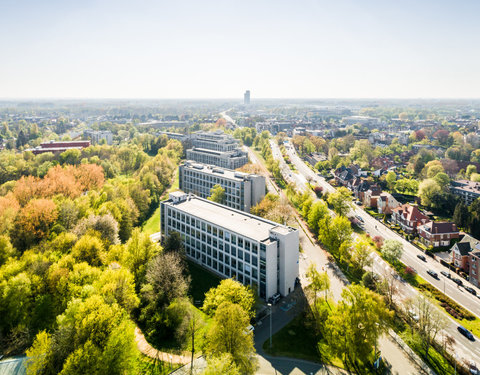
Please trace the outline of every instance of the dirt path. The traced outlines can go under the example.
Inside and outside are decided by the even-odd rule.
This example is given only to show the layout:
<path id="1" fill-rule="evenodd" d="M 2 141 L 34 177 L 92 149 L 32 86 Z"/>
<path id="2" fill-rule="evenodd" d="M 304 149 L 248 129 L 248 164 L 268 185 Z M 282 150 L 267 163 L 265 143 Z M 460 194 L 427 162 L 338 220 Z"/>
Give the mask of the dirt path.
<path id="1" fill-rule="evenodd" d="M 137 326 L 135 329 L 135 338 L 137 346 L 141 353 L 151 358 L 160 360 L 167 363 L 178 364 L 185 364 L 190 363 L 191 353 L 186 352 L 181 355 L 173 354 L 168 353 L 159 351 L 151 346 L 146 340 L 141 330 Z"/>

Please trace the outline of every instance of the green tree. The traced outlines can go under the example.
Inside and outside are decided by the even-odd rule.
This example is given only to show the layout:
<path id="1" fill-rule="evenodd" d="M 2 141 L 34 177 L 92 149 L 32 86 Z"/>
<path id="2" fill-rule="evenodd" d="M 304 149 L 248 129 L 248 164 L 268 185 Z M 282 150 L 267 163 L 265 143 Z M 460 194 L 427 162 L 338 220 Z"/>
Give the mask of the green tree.
<path id="1" fill-rule="evenodd" d="M 441 195 L 442 189 L 435 180 L 431 179 L 427 179 L 422 181 L 419 186 L 419 190 L 418 194 L 421 199 L 422 205 L 427 206 L 432 206 L 437 196 Z"/>
<path id="2" fill-rule="evenodd" d="M 225 200 L 225 190 L 221 185 L 217 184 L 211 188 L 210 193 L 211 194 L 208 198 L 208 200 L 218 203 L 224 204 Z"/>
<path id="3" fill-rule="evenodd" d="M 371 246 L 366 240 L 360 239 L 353 244 L 352 249 L 352 260 L 355 266 L 358 270 L 363 272 L 364 268 L 371 266 L 372 262 L 371 254 L 372 250 Z"/>
<path id="4" fill-rule="evenodd" d="M 381 334 L 387 330 L 391 319 L 393 315 L 386 307 L 383 298 L 377 294 L 360 285 L 353 284 L 342 291 L 342 300 L 336 308 L 332 311 L 325 324 L 326 336 L 328 343 L 334 354 L 340 358 L 344 357 L 344 363 L 350 362 L 355 367 L 358 360 L 362 361 L 366 364 L 370 360 L 373 348 Z"/>
<path id="5" fill-rule="evenodd" d="M 314 295 L 314 304 L 316 305 L 317 296 L 318 292 L 324 292 L 325 301 L 327 299 L 327 295 L 330 288 L 330 280 L 328 276 L 327 272 L 318 273 L 317 267 L 315 263 L 311 263 L 307 270 L 306 276 L 310 282 L 310 286 Z"/>
<path id="6" fill-rule="evenodd" d="M 184 248 L 183 241 L 179 232 L 173 231 L 168 233 L 168 235 L 165 241 L 164 247 L 164 251 L 167 252 L 175 252 L 183 255 L 184 251 Z"/>
<path id="7" fill-rule="evenodd" d="M 225 353 L 216 357 L 212 357 L 208 358 L 207 365 L 206 369 L 202 373 L 202 375 L 241 375 L 240 370 L 234 362 L 231 355 L 229 353 Z"/>
<path id="8" fill-rule="evenodd" d="M 207 336 L 207 344 L 205 350 L 207 357 L 212 356 L 218 356 L 224 353 L 230 354 L 234 362 L 238 367 L 242 374 L 254 374 L 258 366 L 255 354 L 252 332 L 248 332 L 247 328 L 249 324 L 249 315 L 240 305 L 229 302 L 223 302 L 216 310 L 211 327 Z"/>
<path id="9" fill-rule="evenodd" d="M 436 174 L 434 178 L 433 178 L 442 189 L 446 189 L 448 186 L 450 182 L 450 179 L 447 174 L 443 172 L 440 172 Z"/>
<path id="10" fill-rule="evenodd" d="M 343 187 L 338 187 L 335 193 L 330 193 L 327 200 L 329 204 L 333 206 L 334 211 L 339 215 L 345 216 L 350 210 L 350 204 L 352 200 L 351 193 L 347 188 Z"/>
<path id="11" fill-rule="evenodd" d="M 401 257 L 403 253 L 403 246 L 401 242 L 397 240 L 396 240 L 389 239 L 385 240 L 381 248 L 381 252 L 387 261 L 392 263 L 398 261 Z"/>
<path id="12" fill-rule="evenodd" d="M 139 228 L 135 228 L 131 237 L 125 245 L 127 252 L 125 263 L 133 274 L 135 279 L 135 282 L 138 288 L 144 281 L 147 265 L 152 258 L 159 253 L 160 250 L 158 245 L 150 240 L 149 236 L 145 233 L 142 233 Z"/>
<path id="13" fill-rule="evenodd" d="M 461 202 L 460 202 L 456 205 L 453 217 L 453 221 L 455 222 L 458 227 L 465 228 L 468 226 L 469 219 L 470 217 L 468 208 L 462 200 Z"/>
<path id="14" fill-rule="evenodd" d="M 385 178 L 388 185 L 389 189 L 394 190 L 397 178 L 395 172 L 391 171 L 389 171 L 386 176 Z"/>
<path id="15" fill-rule="evenodd" d="M 314 202 L 310 208 L 307 219 L 307 222 L 309 226 L 314 232 L 314 233 L 318 233 L 319 224 L 320 220 L 324 218 L 328 213 L 328 208 L 324 201 L 322 200 L 318 200 Z"/>
<path id="16" fill-rule="evenodd" d="M 209 315 L 213 315 L 220 305 L 225 302 L 229 302 L 234 304 L 238 304 L 248 315 L 252 319 L 255 315 L 255 297 L 253 291 L 249 286 L 245 286 L 233 279 L 223 279 L 216 288 L 211 288 L 205 295 L 204 303 L 202 308 L 205 313 Z"/>
<path id="17" fill-rule="evenodd" d="M 470 178 L 473 173 L 477 173 L 477 169 L 475 165 L 468 165 L 466 171 L 466 175 L 467 179 L 471 179 Z"/>
<path id="18" fill-rule="evenodd" d="M 350 222 L 346 217 L 342 216 L 337 216 L 333 219 L 328 215 L 323 219 L 322 219 L 319 225 L 319 238 L 326 247 L 333 253 L 339 254 L 340 246 L 345 242 L 351 242 L 352 229 Z"/>

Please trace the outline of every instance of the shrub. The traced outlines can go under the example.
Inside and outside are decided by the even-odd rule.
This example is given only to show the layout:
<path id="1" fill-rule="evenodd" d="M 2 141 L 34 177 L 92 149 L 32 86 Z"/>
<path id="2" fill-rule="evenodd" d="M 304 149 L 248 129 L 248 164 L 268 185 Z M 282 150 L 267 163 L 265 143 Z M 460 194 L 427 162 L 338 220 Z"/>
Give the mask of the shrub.
<path id="1" fill-rule="evenodd" d="M 373 241 L 378 251 L 379 250 L 380 250 L 383 245 L 383 237 L 376 235 L 373 239 Z"/>

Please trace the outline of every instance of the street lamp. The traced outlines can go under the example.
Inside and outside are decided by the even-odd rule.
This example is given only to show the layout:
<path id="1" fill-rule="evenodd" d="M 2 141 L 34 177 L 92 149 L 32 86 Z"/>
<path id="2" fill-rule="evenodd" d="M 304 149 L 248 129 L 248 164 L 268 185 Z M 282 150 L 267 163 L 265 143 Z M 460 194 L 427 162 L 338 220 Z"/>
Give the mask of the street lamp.
<path id="1" fill-rule="evenodd" d="M 174 369 L 173 368 L 172 365 L 173 367 L 172 362 L 172 357 L 173 359 L 172 355 L 169 355 L 170 363 L 170 370 Z"/>
<path id="2" fill-rule="evenodd" d="M 269 308 L 270 312 L 270 335 L 269 344 L 270 350 L 272 347 L 272 304 L 270 303 L 268 303 Z"/>

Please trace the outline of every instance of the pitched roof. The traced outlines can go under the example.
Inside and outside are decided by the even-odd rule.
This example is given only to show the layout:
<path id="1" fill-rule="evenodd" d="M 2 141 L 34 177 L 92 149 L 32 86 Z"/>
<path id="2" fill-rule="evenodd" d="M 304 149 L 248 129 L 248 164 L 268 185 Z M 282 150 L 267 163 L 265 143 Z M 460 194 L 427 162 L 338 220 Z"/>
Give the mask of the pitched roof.
<path id="1" fill-rule="evenodd" d="M 469 242 L 459 242 L 455 244 L 454 247 L 456 247 L 462 256 L 464 256 L 468 255 L 468 253 L 472 251 L 472 249 Z"/>
<path id="2" fill-rule="evenodd" d="M 428 220 L 430 219 L 425 215 L 415 206 L 409 205 L 411 204 L 406 203 L 401 206 L 397 207 L 392 210 L 400 213 L 399 214 L 403 216 L 405 220 L 413 221 L 417 221 Z"/>
<path id="3" fill-rule="evenodd" d="M 449 222 L 430 222 L 423 225 L 424 229 L 428 231 L 432 234 L 438 234 L 447 233 L 458 232 L 457 228 L 455 223 Z"/>

